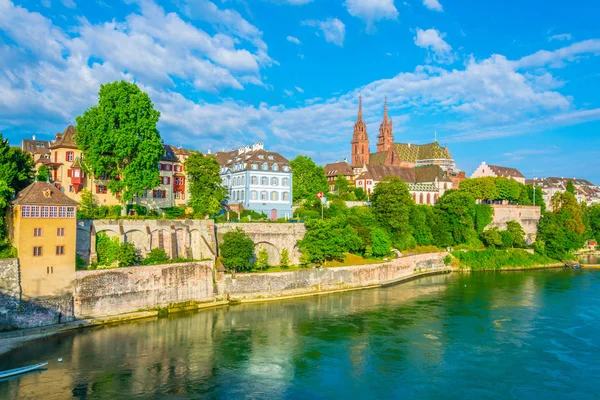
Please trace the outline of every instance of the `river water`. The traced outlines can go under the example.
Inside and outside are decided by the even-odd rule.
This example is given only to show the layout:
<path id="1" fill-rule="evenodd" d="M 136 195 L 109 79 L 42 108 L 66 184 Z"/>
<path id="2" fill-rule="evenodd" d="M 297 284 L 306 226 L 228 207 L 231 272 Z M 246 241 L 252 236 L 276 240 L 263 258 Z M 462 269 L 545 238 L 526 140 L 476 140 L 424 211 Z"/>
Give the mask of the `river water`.
<path id="1" fill-rule="evenodd" d="M 269 303 L 241 305 L 64 334 L 34 342 L 0 357 L 0 371 L 47 360 L 51 361 L 48 370 L 0 383 L 0 399 L 182 399 L 186 398 L 253 399 L 369 399 L 427 398 L 444 399 L 596 399 L 600 397 L 600 271 L 563 269 L 521 272 L 456 274 L 427 277 L 396 286 Z"/>

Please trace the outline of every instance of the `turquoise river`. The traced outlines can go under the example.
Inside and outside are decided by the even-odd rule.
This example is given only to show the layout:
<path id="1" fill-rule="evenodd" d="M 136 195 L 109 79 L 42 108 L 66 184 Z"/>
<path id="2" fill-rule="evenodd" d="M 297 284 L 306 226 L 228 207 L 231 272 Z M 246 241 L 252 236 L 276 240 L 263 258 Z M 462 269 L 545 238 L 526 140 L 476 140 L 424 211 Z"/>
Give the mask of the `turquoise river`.
<path id="1" fill-rule="evenodd" d="M 432 276 L 389 287 L 271 302 L 239 305 L 162 318 L 72 332 L 32 342 L 0 357 L 0 371 L 49 360 L 47 370 L 0 383 L 0 399 L 243 399 L 485 399 L 600 399 L 600 270 L 574 270 L 560 269 L 520 272 L 453 274 Z"/>

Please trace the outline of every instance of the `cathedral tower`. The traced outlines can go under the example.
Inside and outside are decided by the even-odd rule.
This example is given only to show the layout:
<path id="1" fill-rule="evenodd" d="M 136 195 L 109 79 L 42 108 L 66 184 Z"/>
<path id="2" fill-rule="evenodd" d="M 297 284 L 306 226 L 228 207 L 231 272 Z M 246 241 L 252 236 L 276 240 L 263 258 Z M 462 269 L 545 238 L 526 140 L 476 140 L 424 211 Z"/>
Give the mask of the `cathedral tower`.
<path id="1" fill-rule="evenodd" d="M 380 126 L 377 145 L 377 152 L 383 152 L 391 149 L 394 141 L 393 136 L 393 125 L 392 120 L 388 118 L 387 97 L 384 103 L 384 113 L 383 120 Z"/>
<path id="2" fill-rule="evenodd" d="M 359 96 L 359 102 L 358 117 L 354 127 L 353 137 L 351 142 L 352 148 L 352 165 L 357 166 L 362 166 L 369 163 L 370 150 L 369 149 L 369 142 L 365 123 L 362 118 L 362 96 Z"/>

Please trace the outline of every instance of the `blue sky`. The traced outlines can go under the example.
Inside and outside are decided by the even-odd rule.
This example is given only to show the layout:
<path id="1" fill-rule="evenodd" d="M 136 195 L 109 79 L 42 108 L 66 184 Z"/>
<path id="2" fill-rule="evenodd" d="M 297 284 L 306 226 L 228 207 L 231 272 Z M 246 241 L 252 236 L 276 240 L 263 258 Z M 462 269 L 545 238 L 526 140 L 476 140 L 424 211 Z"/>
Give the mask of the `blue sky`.
<path id="1" fill-rule="evenodd" d="M 600 27 L 597 23 L 600 1 L 519 0 L 490 1 L 472 0 L 67 0 L 0 0 L 0 132 L 17 145 L 23 137 L 50 138 L 96 101 L 99 84 L 119 79 L 135 81 L 148 93 L 162 114 L 159 127 L 165 142 L 205 151 L 235 148 L 259 140 L 290 158 L 300 153 L 310 155 L 320 164 L 348 158 L 359 93 L 363 96 L 368 131 L 374 151 L 384 99 L 387 95 L 396 142 L 424 143 L 432 140 L 436 131 L 439 143 L 447 144 L 459 167 L 470 174 L 480 162 L 517 167 L 527 176 L 579 176 L 600 184 L 600 97 Z"/>

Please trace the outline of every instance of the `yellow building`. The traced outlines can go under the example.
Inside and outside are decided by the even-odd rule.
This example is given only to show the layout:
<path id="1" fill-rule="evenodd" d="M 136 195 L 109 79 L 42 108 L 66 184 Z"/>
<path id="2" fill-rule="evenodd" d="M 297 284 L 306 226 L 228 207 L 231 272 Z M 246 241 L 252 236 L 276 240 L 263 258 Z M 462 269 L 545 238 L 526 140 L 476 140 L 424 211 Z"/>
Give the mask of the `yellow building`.
<path id="1" fill-rule="evenodd" d="M 33 298 L 61 296 L 71 291 L 72 282 L 75 278 L 76 260 L 76 213 L 77 203 L 65 195 L 55 186 L 46 182 L 34 182 L 20 192 L 12 202 L 12 210 L 8 217 L 9 234 L 13 245 L 17 248 L 20 267 L 22 292 L 24 296 Z"/>

